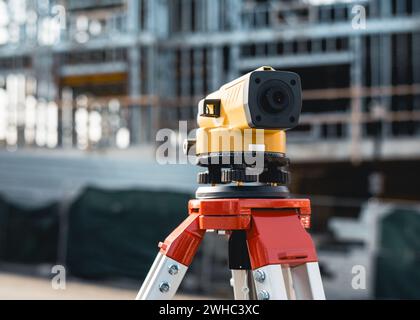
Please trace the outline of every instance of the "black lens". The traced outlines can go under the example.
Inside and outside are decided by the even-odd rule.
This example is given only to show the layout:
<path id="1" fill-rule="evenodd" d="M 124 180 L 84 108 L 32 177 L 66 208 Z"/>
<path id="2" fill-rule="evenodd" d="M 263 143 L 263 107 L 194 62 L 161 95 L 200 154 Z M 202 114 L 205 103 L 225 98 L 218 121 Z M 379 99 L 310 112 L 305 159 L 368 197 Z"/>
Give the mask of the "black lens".
<path id="1" fill-rule="evenodd" d="M 283 110 L 288 106 L 289 102 L 289 98 L 286 92 L 281 88 L 270 88 L 266 93 L 265 98 L 267 105 L 268 109 L 269 109 L 274 112 L 279 112 Z"/>
<path id="2" fill-rule="evenodd" d="M 279 81 L 275 81 L 271 83 L 267 83 L 267 85 L 262 87 L 261 93 L 259 96 L 259 101 L 261 108 L 265 111 L 269 113 L 279 113 L 290 107 L 291 97 L 290 88 L 288 91 L 287 85 Z"/>

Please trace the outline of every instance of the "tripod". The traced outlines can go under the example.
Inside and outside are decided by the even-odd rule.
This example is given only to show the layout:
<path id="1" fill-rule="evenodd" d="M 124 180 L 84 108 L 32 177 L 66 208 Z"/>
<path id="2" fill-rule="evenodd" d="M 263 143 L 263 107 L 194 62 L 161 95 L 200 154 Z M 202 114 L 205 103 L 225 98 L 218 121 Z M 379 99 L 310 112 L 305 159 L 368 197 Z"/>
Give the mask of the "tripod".
<path id="1" fill-rule="evenodd" d="M 306 199 L 266 198 L 237 198 L 194 199 L 189 202 L 189 216 L 159 245 L 160 250 L 137 296 L 139 300 L 157 299 L 171 299 L 175 294 L 207 230 L 223 230 L 230 234 L 229 245 L 229 266 L 232 271 L 232 283 L 235 300 L 247 300 L 325 299 L 323 287 L 315 249 L 311 238 L 305 229 L 310 227 L 310 202 Z"/>
<path id="2" fill-rule="evenodd" d="M 196 200 L 189 201 L 189 217 L 160 244 L 160 250 L 138 294 L 137 299 L 169 299 L 174 296 L 206 232 L 212 229 L 229 233 L 229 266 L 232 271 L 232 283 L 236 299 L 325 299 L 316 252 L 310 235 L 304 230 L 310 226 L 310 200 L 289 199 L 287 186 L 289 179 L 288 166 L 289 160 L 286 156 L 286 130 L 296 127 L 301 110 L 302 100 L 300 78 L 296 73 L 277 71 L 267 65 L 227 83 L 200 101 L 198 106 L 196 139 L 186 140 L 184 144 L 184 152 L 187 156 L 195 145 L 196 164 L 208 170 L 198 173 L 198 183 L 209 186 L 197 189 Z"/>

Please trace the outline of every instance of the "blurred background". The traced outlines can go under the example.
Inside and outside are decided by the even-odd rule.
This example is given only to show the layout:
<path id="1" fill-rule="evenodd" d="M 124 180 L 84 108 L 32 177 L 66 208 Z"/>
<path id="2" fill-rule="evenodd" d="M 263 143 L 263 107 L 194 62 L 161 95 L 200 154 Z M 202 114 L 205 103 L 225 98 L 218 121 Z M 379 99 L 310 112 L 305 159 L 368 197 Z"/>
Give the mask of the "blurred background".
<path id="1" fill-rule="evenodd" d="M 180 142 L 178 121 L 187 120 L 189 129 L 194 128 L 198 100 L 224 83 L 263 65 L 300 73 L 303 87 L 303 112 L 299 127 L 288 133 L 288 154 L 292 162 L 292 192 L 297 196 L 310 198 L 313 206 L 312 233 L 317 244 L 327 297 L 331 299 L 420 298 L 420 2 L 413 0 L 293 0 L 56 0 L 1 0 L 0 5 L 0 279 L 0 298 L 133 298 L 157 252 L 157 245 L 187 214 L 186 205 L 196 189 L 196 168 L 191 165 L 158 165 L 155 158 L 157 131 L 162 128 L 174 129 L 169 141 L 174 147 Z M 181 297 L 211 297 L 232 298 L 227 267 L 227 244 L 223 237 L 209 233 L 181 289 Z M 52 265 L 66 266 L 67 290 L 53 290 L 50 285 Z M 366 288 L 357 290 L 352 287 L 355 267 L 362 266 L 366 276 Z"/>

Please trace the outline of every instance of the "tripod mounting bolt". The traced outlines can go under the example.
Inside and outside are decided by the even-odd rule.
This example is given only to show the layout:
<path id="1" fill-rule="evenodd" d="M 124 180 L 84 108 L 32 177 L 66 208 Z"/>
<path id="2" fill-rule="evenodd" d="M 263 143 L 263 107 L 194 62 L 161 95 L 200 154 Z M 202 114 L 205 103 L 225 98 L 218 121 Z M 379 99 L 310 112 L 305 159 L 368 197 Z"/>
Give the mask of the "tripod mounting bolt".
<path id="1" fill-rule="evenodd" d="M 167 293 L 170 289 L 170 286 L 168 282 L 162 282 L 159 286 L 159 291 L 163 293 Z"/>
<path id="2" fill-rule="evenodd" d="M 179 269 L 177 265 L 175 264 L 171 264 L 173 265 L 170 265 L 168 269 L 168 273 L 171 275 L 176 275 L 178 273 Z"/>
<path id="3" fill-rule="evenodd" d="M 269 300 L 270 298 L 270 297 L 269 293 L 265 290 L 261 290 L 258 294 L 258 299 L 261 300 Z"/>
<path id="4" fill-rule="evenodd" d="M 265 271 L 259 270 L 257 270 L 254 275 L 255 280 L 260 283 L 263 283 L 265 280 L 266 276 L 264 272 Z"/>

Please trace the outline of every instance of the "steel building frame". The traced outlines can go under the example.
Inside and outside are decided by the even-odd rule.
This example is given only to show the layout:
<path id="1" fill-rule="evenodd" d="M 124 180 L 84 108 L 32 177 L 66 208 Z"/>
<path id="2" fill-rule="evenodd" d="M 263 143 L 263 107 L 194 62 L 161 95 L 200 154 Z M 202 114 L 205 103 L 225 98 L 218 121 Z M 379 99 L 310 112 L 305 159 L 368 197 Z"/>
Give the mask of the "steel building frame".
<path id="1" fill-rule="evenodd" d="M 16 70 L 31 75 L 49 85 L 38 87 L 37 96 L 62 102 L 65 89 L 57 80 L 61 77 L 91 74 L 126 73 L 128 82 L 125 92 L 118 97 L 122 105 L 130 108 L 129 119 L 133 144 L 153 143 L 156 131 L 163 127 L 178 128 L 177 120 L 194 120 L 197 100 L 217 88 L 221 84 L 261 65 L 271 65 L 276 68 L 302 71 L 321 70 L 319 77 L 325 77 L 332 72 L 331 85 L 319 81 L 318 87 L 304 85 L 304 103 L 301 132 L 291 133 L 291 149 L 298 156 L 308 144 L 328 145 L 337 159 L 350 157 L 355 161 L 372 158 L 403 157 L 420 156 L 397 151 L 388 152 L 387 140 L 407 142 L 406 148 L 419 141 L 420 113 L 420 2 L 412 0 L 397 1 L 391 0 L 337 1 L 333 4 L 315 5 L 310 1 L 194 0 L 147 0 L 67 1 L 51 0 L 50 5 L 63 4 L 67 10 L 67 28 L 62 31 L 60 41 L 50 46 L 35 45 L 24 39 L 18 44 L 0 46 L 0 75 Z M 109 13 L 104 36 L 94 37 L 82 45 L 74 41 L 74 19 L 79 15 L 91 15 L 99 9 Z M 354 29 L 352 23 L 357 5 L 364 6 L 367 16 L 366 28 Z M 84 63 L 82 57 L 96 51 L 105 53 L 102 61 L 88 60 Z M 48 10 L 43 13 L 37 1 L 29 0 L 28 4 L 38 11 L 39 16 L 51 14 Z M 74 54 L 76 63 L 67 62 L 64 56 Z M 340 106 L 324 112 L 323 104 Z M 334 78 L 344 82 L 342 87 L 334 87 Z M 112 99 L 104 93 L 100 100 Z M 342 75 L 333 70 L 346 70 Z M 381 145 L 380 151 L 371 145 Z M 32 63 L 23 63 L 28 58 Z"/>

